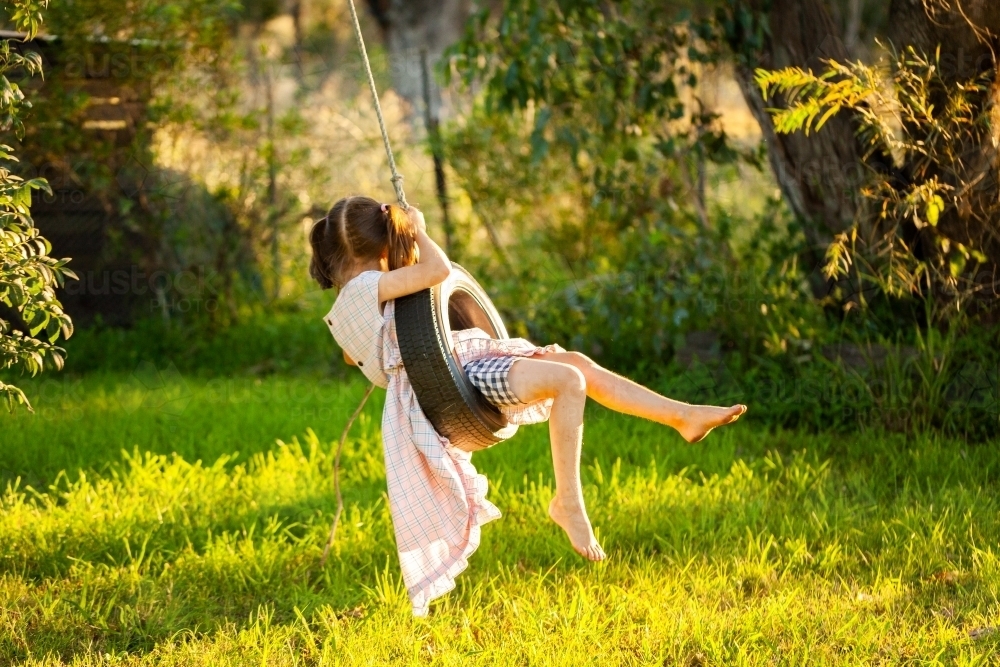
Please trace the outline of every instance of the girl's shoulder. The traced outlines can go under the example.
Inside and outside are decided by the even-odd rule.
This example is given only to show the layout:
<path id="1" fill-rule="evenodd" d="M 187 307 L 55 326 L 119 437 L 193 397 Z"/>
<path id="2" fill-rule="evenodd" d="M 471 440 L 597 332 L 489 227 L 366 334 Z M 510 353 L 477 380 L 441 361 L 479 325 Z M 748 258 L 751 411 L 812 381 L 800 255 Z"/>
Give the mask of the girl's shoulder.
<path id="1" fill-rule="evenodd" d="M 376 286 L 384 272 L 376 270 L 367 270 L 360 273 L 346 282 L 340 291 L 342 293 L 350 288 L 365 290 L 370 290 L 372 285 Z"/>
<path id="2" fill-rule="evenodd" d="M 382 271 L 365 271 L 348 281 L 340 290 L 326 319 L 338 343 L 345 335 L 349 335 L 349 330 L 367 331 L 381 327 L 384 319 L 383 309 L 379 301 L 378 286 Z"/>
<path id="3" fill-rule="evenodd" d="M 365 302 L 373 300 L 377 305 L 378 293 L 378 285 L 382 272 L 370 269 L 359 274 L 344 284 L 340 289 L 334 303 L 334 309 L 339 304 L 347 305 L 348 303 Z"/>

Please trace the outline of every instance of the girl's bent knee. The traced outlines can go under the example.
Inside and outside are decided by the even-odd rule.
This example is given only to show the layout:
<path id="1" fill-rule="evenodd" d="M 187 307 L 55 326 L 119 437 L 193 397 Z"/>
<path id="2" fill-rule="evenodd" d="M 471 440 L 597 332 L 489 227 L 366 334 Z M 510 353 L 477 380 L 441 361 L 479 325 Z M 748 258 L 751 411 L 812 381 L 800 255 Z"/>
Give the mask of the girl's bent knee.
<path id="1" fill-rule="evenodd" d="M 581 370 L 569 364 L 558 364 L 559 368 L 553 369 L 556 388 L 559 395 L 568 397 L 573 396 L 586 396 L 587 385 L 585 376 Z"/>
<path id="2" fill-rule="evenodd" d="M 586 355 L 577 351 L 572 351 L 567 353 L 573 360 L 573 364 L 578 367 L 583 366 L 592 366 L 596 365 L 595 362 Z"/>

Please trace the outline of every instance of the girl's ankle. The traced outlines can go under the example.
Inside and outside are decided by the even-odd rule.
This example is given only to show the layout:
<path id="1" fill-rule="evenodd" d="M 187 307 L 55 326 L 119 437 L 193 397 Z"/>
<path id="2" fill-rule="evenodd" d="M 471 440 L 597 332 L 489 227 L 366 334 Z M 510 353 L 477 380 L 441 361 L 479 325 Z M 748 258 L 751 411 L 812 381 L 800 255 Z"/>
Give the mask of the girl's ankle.
<path id="1" fill-rule="evenodd" d="M 561 509 L 565 511 L 574 511 L 583 509 L 585 506 L 583 500 L 577 497 L 568 496 L 564 498 L 557 493 L 552 499 L 551 503 L 556 505 Z"/>

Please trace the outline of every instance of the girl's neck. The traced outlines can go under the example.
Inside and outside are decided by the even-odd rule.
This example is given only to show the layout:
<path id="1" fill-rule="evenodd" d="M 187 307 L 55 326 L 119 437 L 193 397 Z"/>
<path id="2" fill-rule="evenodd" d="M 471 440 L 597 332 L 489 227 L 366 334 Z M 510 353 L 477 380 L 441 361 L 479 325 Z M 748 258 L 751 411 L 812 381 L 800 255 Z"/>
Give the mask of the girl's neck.
<path id="1" fill-rule="evenodd" d="M 381 259 L 364 262 L 360 262 L 354 265 L 348 275 L 344 283 L 345 284 L 362 273 L 369 271 L 386 271 L 388 268 L 383 266 L 383 261 Z"/>

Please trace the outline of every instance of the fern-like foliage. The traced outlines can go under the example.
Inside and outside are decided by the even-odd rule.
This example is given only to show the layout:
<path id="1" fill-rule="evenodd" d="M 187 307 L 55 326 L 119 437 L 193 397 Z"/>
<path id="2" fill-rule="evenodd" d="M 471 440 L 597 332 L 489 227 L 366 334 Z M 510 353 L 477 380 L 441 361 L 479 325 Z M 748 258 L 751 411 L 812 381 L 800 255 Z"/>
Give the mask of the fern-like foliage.
<path id="1" fill-rule="evenodd" d="M 934 295 L 940 317 L 958 310 L 969 300 L 994 286 L 977 279 L 991 248 L 996 252 L 996 221 L 1000 208 L 997 198 L 997 173 L 984 147 L 993 146 L 997 131 L 989 101 L 993 69 L 960 81 L 943 80 L 938 54 L 931 58 L 909 47 L 901 53 L 893 53 L 889 66 L 827 61 L 827 69 L 819 74 L 797 68 L 756 71 L 756 81 L 766 99 L 780 103 L 769 110 L 777 133 L 815 133 L 840 110 L 852 111 L 865 152 L 863 158 L 871 167 L 862 192 L 869 204 L 850 231 L 837 236 L 828 250 L 825 274 L 833 279 L 854 272 L 860 281 L 874 283 L 890 296 Z M 917 241 L 924 249 L 916 253 Z"/>
<path id="2" fill-rule="evenodd" d="M 831 61 L 829 70 L 819 75 L 812 72 L 792 67 L 771 71 L 760 69 L 756 70 L 756 80 L 766 99 L 781 93 L 786 102 L 785 108 L 769 108 L 776 130 L 780 133 L 789 133 L 801 130 L 807 134 L 820 129 L 833 116 L 843 108 L 855 108 L 873 93 L 873 86 L 877 86 L 879 81 L 871 76 L 874 71 L 861 65 L 861 76 L 844 76 L 845 67 Z"/>

